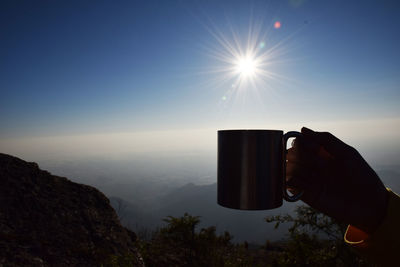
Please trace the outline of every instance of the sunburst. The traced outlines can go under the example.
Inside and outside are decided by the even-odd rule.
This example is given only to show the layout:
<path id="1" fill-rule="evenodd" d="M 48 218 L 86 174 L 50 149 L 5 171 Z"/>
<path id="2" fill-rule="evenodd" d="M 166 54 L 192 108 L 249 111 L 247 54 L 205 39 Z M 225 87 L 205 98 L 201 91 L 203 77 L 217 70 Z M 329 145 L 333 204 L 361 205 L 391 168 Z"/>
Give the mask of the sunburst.
<path id="1" fill-rule="evenodd" d="M 215 27 L 214 29 L 207 28 L 209 32 L 213 37 L 217 44 L 207 48 L 207 53 L 217 60 L 214 67 L 210 67 L 208 71 L 215 74 L 214 81 L 219 87 L 225 84 L 231 84 L 230 90 L 234 90 L 238 92 L 255 91 L 257 94 L 259 90 L 273 89 L 271 84 L 288 80 L 285 76 L 275 71 L 277 65 L 287 61 L 286 55 L 288 51 L 284 44 L 289 40 L 291 36 L 285 38 L 274 42 L 269 38 L 273 33 L 281 28 L 281 22 L 277 28 L 274 22 L 263 31 L 264 27 L 262 23 L 248 27 L 247 33 L 241 34 L 234 30 L 231 25 L 230 31 L 223 33 Z M 223 101 L 227 99 L 224 93 Z"/>

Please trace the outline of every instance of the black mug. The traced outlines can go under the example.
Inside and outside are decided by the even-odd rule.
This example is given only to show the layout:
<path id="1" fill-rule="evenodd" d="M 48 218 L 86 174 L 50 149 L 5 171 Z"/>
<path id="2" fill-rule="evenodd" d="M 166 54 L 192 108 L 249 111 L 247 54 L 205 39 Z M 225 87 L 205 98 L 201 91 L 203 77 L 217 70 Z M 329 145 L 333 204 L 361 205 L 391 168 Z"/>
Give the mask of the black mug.
<path id="1" fill-rule="evenodd" d="M 286 146 L 287 140 L 291 137 L 300 137 L 301 133 L 292 131 L 285 134 L 279 130 L 219 130 L 218 135 L 218 204 L 222 206 L 234 209 L 247 210 L 261 210 L 272 209 L 280 207 L 283 202 L 283 197 L 286 201 L 293 202 L 301 198 L 302 193 L 292 196 L 287 193 L 286 182 Z"/>

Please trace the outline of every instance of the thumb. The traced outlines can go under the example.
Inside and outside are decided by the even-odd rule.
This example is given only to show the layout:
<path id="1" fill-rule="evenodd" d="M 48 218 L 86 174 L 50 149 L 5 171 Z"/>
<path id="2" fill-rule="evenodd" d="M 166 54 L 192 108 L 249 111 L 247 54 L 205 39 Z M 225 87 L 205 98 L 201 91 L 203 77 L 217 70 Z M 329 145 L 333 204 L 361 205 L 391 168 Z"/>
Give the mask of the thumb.
<path id="1" fill-rule="evenodd" d="M 350 155 L 353 154 L 354 148 L 351 147 L 330 133 L 328 132 L 316 132 L 308 128 L 304 127 L 300 130 L 306 139 L 308 138 L 316 142 L 322 146 L 323 146 L 325 150 L 333 156 L 345 157 Z"/>

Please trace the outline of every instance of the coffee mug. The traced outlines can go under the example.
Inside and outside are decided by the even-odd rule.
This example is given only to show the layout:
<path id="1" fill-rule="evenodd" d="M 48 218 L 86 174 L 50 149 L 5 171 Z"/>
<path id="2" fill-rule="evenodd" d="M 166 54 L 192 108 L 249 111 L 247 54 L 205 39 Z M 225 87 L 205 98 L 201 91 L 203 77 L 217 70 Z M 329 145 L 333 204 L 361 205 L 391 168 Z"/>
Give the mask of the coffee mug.
<path id="1" fill-rule="evenodd" d="M 280 130 L 220 130 L 218 133 L 218 204 L 222 206 L 234 209 L 247 210 L 261 210 L 272 209 L 280 207 L 283 202 L 283 197 L 286 201 L 293 202 L 301 198 L 302 192 L 292 196 L 288 194 L 286 186 L 286 157 L 287 151 L 286 146 L 287 140 L 291 137 L 300 137 L 301 133 L 292 131 L 285 134 Z"/>

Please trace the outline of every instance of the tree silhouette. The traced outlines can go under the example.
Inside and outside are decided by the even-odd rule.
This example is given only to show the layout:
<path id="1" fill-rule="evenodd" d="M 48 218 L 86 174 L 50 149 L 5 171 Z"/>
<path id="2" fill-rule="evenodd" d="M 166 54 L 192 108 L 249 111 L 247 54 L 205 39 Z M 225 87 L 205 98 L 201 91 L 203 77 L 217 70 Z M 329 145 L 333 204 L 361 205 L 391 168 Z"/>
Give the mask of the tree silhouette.
<path id="1" fill-rule="evenodd" d="M 292 224 L 289 228 L 289 239 L 282 253 L 276 255 L 275 262 L 281 266 L 291 266 L 295 265 L 300 266 L 373 266 L 353 252 L 351 249 L 344 241 L 343 237 L 346 231 L 347 225 L 336 221 L 332 218 L 323 214 L 308 206 L 299 206 L 295 208 L 296 218 L 288 214 L 284 215 L 270 216 L 265 219 L 269 223 L 275 223 L 275 230 L 282 224 Z"/>
<path id="2" fill-rule="evenodd" d="M 243 266 L 251 266 L 251 259 L 247 256 L 243 245 L 236 245 L 231 242 L 232 237 L 228 232 L 224 232 L 221 236 L 216 234 L 216 227 L 212 226 L 207 228 L 203 228 L 196 233 L 196 228 L 200 222 L 200 217 L 190 215 L 186 213 L 181 217 L 177 217 L 169 216 L 163 220 L 167 225 L 161 228 L 153 234 L 153 238 L 149 241 L 139 240 L 141 252 L 147 266 Z"/>

